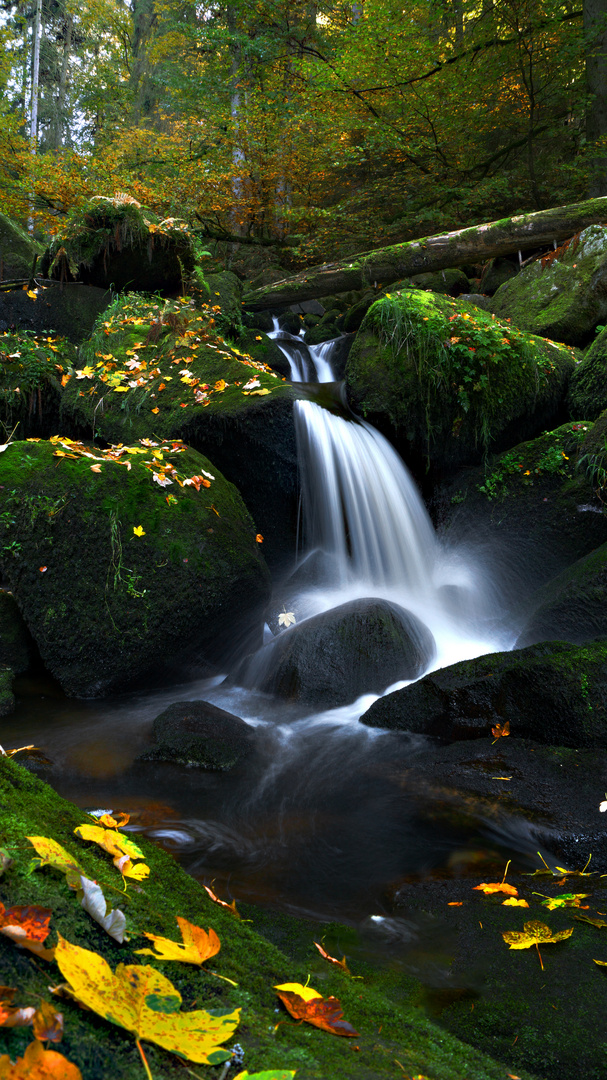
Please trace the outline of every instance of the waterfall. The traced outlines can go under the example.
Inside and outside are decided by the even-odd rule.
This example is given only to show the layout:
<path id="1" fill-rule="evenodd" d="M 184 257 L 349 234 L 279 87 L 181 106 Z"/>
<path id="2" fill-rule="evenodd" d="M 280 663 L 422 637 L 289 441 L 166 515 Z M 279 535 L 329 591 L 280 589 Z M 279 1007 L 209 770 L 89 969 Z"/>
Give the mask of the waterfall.
<path id="1" fill-rule="evenodd" d="M 446 550 L 438 541 L 429 516 L 410 473 L 392 445 L 368 423 L 351 413 L 345 401 L 342 384 L 336 381 L 332 359 L 340 339 L 309 347 L 302 338 L 281 331 L 276 318 L 271 336 L 289 361 L 292 380 L 305 396 L 295 403 L 295 421 L 301 477 L 304 544 L 299 566 L 291 582 L 298 592 L 299 618 L 316 614 L 353 598 L 373 596 L 393 600 L 419 616 L 434 633 L 438 649 L 436 667 L 496 649 L 496 643 L 491 630 L 491 612 L 486 585 L 478 568 L 474 573 L 460 552 Z M 290 601 L 295 589 L 286 590 Z"/>

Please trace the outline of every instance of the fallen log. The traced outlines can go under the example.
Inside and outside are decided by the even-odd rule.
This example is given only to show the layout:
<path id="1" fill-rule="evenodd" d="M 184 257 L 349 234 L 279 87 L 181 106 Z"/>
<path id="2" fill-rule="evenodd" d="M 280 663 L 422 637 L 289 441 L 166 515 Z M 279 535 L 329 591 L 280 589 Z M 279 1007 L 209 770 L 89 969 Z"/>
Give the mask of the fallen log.
<path id="1" fill-rule="evenodd" d="M 386 285 L 423 272 L 439 270 L 469 262 L 481 262 L 493 257 L 561 242 L 589 225 L 607 221 L 607 197 L 600 197 L 579 203 L 504 219 L 452 232 L 422 238 L 351 256 L 344 260 L 312 267 L 292 277 L 251 291 L 243 297 L 244 306 L 251 311 L 268 309 L 280 305 L 289 305 L 341 292 L 360 289 L 368 285 Z"/>

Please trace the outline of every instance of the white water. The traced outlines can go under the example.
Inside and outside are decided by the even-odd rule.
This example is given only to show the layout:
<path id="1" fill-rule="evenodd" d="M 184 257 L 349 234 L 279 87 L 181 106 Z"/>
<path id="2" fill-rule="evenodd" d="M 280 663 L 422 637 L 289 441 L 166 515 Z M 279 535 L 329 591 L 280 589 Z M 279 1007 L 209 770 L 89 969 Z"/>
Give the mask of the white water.
<path id="1" fill-rule="evenodd" d="M 332 367 L 331 357 L 336 341 L 308 347 L 302 340 L 279 330 L 277 321 L 272 336 L 290 362 L 292 382 L 305 384 L 305 394 L 314 395 L 312 383 L 317 383 L 319 396 L 329 407 L 305 399 L 295 402 L 295 418 L 303 497 L 304 550 L 300 565 L 313 567 L 312 579 L 299 592 L 293 605 L 298 621 L 358 597 L 381 597 L 395 602 L 417 615 L 431 629 L 438 647 L 433 669 L 509 646 L 494 625 L 491 589 L 479 567 L 470 567 L 463 553 L 440 545 L 425 507 L 409 471 L 390 443 L 369 424 L 352 414 L 340 400 L 340 391 Z"/>

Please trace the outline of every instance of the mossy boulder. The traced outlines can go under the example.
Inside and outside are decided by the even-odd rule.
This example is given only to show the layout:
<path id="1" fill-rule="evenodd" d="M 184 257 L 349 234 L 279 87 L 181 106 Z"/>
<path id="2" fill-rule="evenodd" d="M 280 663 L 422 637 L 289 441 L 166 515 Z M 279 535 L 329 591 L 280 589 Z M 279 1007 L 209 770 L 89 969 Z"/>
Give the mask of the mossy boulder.
<path id="1" fill-rule="evenodd" d="M 0 280 L 8 280 L 30 278 L 34 263 L 34 258 L 41 255 L 43 251 L 43 246 L 32 238 L 22 226 L 5 214 L 0 213 L 0 260 L 2 268 L 0 275 Z"/>
<path id="2" fill-rule="evenodd" d="M 22 289 L 0 292 L 0 332 L 17 327 L 19 332 L 26 331 L 40 336 L 59 335 L 78 345 L 89 336 L 97 318 L 106 309 L 112 297 L 110 292 L 77 282 L 54 282 L 44 281 L 41 288 L 36 288 L 34 296 Z"/>
<path id="3" fill-rule="evenodd" d="M 513 329 L 509 324 L 462 301 L 420 290 L 407 289 L 386 295 L 370 307 L 349 355 L 345 378 L 352 405 L 385 431 L 409 453 L 442 469 L 479 462 L 489 451 L 498 450 L 539 432 L 557 417 L 574 363 L 574 351 Z"/>
<path id="4" fill-rule="evenodd" d="M 586 351 L 572 373 L 569 384 L 567 396 L 567 405 L 572 416 L 583 416 L 594 421 L 607 407 L 607 328 L 603 328 Z"/>
<path id="5" fill-rule="evenodd" d="M 138 761 L 167 761 L 189 766 L 196 766 L 211 770 L 224 771 L 229 770 L 250 753 L 253 745 L 253 729 L 238 717 L 210 703 L 203 701 L 185 701 L 172 704 L 154 720 L 152 731 L 154 745 L 139 756 Z"/>
<path id="6" fill-rule="evenodd" d="M 161 220 L 130 196 L 117 195 L 112 198 L 99 196 L 92 198 L 84 209 L 73 212 L 64 228 L 51 242 L 40 262 L 40 272 L 43 276 L 62 281 L 76 280 L 105 289 L 128 289 L 165 292 L 180 291 L 193 272 L 195 262 L 192 241 L 185 223 L 174 219 Z"/>
<path id="7" fill-rule="evenodd" d="M 269 577 L 255 537 L 255 528 L 235 488 L 201 455 L 180 445 L 151 442 L 105 452 L 54 437 L 52 442 L 12 442 L 0 458 L 0 565 L 46 666 L 70 696 L 97 696 L 148 678 L 165 679 L 172 673 L 195 668 L 203 670 L 220 658 L 234 632 L 234 611 L 242 628 L 261 627 L 260 616 L 268 595 Z"/>
<path id="8" fill-rule="evenodd" d="M 597 549 L 565 570 L 538 590 L 530 600 L 531 612 L 516 642 L 519 647 L 550 639 L 559 639 L 579 644 L 598 638 L 607 638 L 607 543 Z"/>
<path id="9" fill-rule="evenodd" d="M 334 310 L 326 312 L 321 318 L 315 326 L 311 327 L 306 331 L 305 340 L 310 345 L 318 345 L 339 336 L 341 332 L 340 326 L 337 321 L 337 314 Z"/>
<path id="10" fill-rule="evenodd" d="M 607 226 L 591 225 L 555 251 L 539 258 L 525 268 L 515 277 L 501 286 L 494 295 L 490 309 L 501 319 L 508 319 L 521 330 L 571 345 L 582 347 L 592 340 L 596 326 L 607 320 Z"/>
<path id="11" fill-rule="evenodd" d="M 200 884 L 185 874 L 173 857 L 143 836 L 136 836 L 151 874 L 125 891 L 118 871 L 99 847 L 76 838 L 73 831 L 86 820 L 85 812 L 57 795 L 49 786 L 9 759 L 0 758 L 0 845 L 11 861 L 2 878 L 2 898 L 4 905 L 39 905 L 53 912 L 47 946 L 55 946 L 58 932 L 69 942 L 101 955 L 114 972 L 118 964 L 149 964 L 166 975 L 183 999 L 182 1010 L 209 1009 L 225 1012 L 242 1009 L 240 1026 L 227 1048 L 238 1042 L 244 1050 L 244 1065 L 250 1073 L 266 1070 L 297 1070 L 297 1080 L 321 1080 L 342 1076 L 352 1080 L 393 1079 L 395 1057 L 409 1070 L 446 1080 L 503 1080 L 505 1066 L 437 1027 L 411 999 L 416 983 L 401 971 L 392 979 L 363 958 L 354 962 L 355 980 L 326 964 L 313 944 L 318 935 L 318 926 L 241 905 L 248 922 L 212 903 Z M 133 1035 L 65 997 L 61 1002 L 65 1030 L 59 1050 L 82 1071 L 83 1080 L 133 1080 L 144 1072 Z M 31 873 L 33 849 L 26 837 L 31 835 L 51 837 L 77 859 L 87 877 L 99 883 L 111 907 L 124 907 L 130 939 L 119 946 L 83 909 L 61 873 L 47 867 Z M 283 1011 L 280 1027 L 274 986 L 289 981 L 308 981 L 326 997 L 338 997 L 347 1019 L 361 1035 L 355 1040 L 335 1037 L 289 1020 Z M 36 958 L 0 934 L 0 966 L 4 983 L 17 989 L 16 1005 L 30 1006 L 50 999 L 48 987 L 62 981 L 55 963 Z M 136 950 L 151 946 L 145 932 L 177 940 L 176 915 L 217 933 L 222 946 L 211 967 L 165 962 L 138 955 Z M 184 1061 L 146 1040 L 145 1053 L 154 1080 L 177 1080 L 184 1075 Z M 15 1060 L 32 1040 L 31 1028 L 0 1029 L 0 1050 Z M 524 1069 L 516 1069 L 522 1080 L 534 1080 Z M 282 940 L 282 949 L 271 942 L 270 936 Z M 338 927 L 338 936 L 349 933 L 345 927 Z"/>
<path id="12" fill-rule="evenodd" d="M 520 268 L 510 259 L 497 257 L 490 259 L 483 271 L 479 284 L 479 292 L 487 296 L 492 296 L 502 284 L 517 276 Z M 468 290 L 462 290 L 464 293 Z"/>
<path id="13" fill-rule="evenodd" d="M 442 537 L 447 543 L 466 546 L 472 558 L 484 563 L 493 582 L 503 585 L 506 603 L 520 602 L 527 604 L 532 591 L 607 540 L 607 515 L 581 462 L 582 450 L 593 423 L 576 422 L 566 424 L 501 454 L 485 467 L 463 471 L 449 484 L 442 486 L 435 502 L 436 516 Z"/>
<path id="14" fill-rule="evenodd" d="M 469 292 L 470 284 L 468 278 L 461 268 L 449 268 L 444 270 L 423 273 L 415 275 L 410 279 L 410 283 L 415 287 L 441 294 L 450 295 L 456 297 L 463 293 Z"/>
<path id="15" fill-rule="evenodd" d="M 219 331 L 227 336 L 239 335 L 243 327 L 242 314 L 242 302 L 243 288 L 242 283 L 236 275 L 228 270 L 220 273 L 205 274 L 205 279 L 209 292 L 209 303 L 215 310 L 216 320 Z"/>
<path id="16" fill-rule="evenodd" d="M 290 700 L 327 708 L 349 703 L 362 693 L 380 693 L 397 680 L 415 678 L 428 668 L 435 654 L 435 644 L 432 634 L 416 616 L 395 604 L 380 599 L 362 599 L 351 601 L 290 627 L 236 672 L 234 680 Z"/>
<path id="17" fill-rule="evenodd" d="M 118 298 L 99 321 L 89 341 L 80 348 L 80 369 L 67 385 L 62 402 L 61 428 L 89 439 L 95 434 L 109 443 L 128 442 L 154 434 L 161 438 L 180 438 L 209 457 L 232 483 L 237 485 L 260 533 L 264 536 L 264 553 L 274 566 L 289 560 L 295 545 L 298 500 L 297 461 L 293 416 L 294 390 L 274 372 L 227 342 L 217 331 L 211 306 L 196 309 L 189 303 L 162 301 L 133 294 Z"/>
<path id="18" fill-rule="evenodd" d="M 607 642 L 591 642 L 582 648 L 564 642 L 552 641 L 509 652 L 495 653 L 455 664 L 425 676 L 417 682 L 377 700 L 360 719 L 368 726 L 421 733 L 453 741 L 462 739 L 488 737 L 493 725 L 509 723 L 511 736 L 534 739 L 542 743 L 578 748 L 587 747 L 607 748 Z"/>
<path id="19" fill-rule="evenodd" d="M 62 393 L 62 379 L 70 377 L 77 354 L 75 346 L 64 338 L 48 335 L 37 335 L 25 330 L 0 333 L 0 420 L 4 426 L 6 438 L 13 430 L 19 438 L 51 435 L 57 430 Z"/>

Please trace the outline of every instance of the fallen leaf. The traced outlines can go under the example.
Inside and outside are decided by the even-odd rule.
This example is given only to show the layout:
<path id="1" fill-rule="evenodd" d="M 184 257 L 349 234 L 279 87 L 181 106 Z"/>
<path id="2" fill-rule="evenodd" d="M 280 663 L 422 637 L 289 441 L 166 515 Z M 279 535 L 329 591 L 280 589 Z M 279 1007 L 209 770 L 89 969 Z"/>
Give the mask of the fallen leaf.
<path id="1" fill-rule="evenodd" d="M 516 907 L 529 908 L 528 902 L 524 899 L 517 899 L 513 897 L 510 897 L 502 902 L 502 906 L 511 906 Z"/>
<path id="2" fill-rule="evenodd" d="M 51 930 L 49 926 L 52 913 L 51 909 L 34 906 L 16 906 L 6 909 L 0 902 L 0 933 L 9 938 L 16 944 L 32 952 L 46 960 L 53 960 L 54 950 L 44 948 L 43 944 Z"/>
<path id="3" fill-rule="evenodd" d="M 72 888 L 79 889 L 80 877 L 84 872 L 74 857 L 69 854 L 66 850 L 53 839 L 40 836 L 26 836 L 35 849 L 39 860 L 36 868 L 48 865 L 64 874 L 68 884 Z"/>
<path id="4" fill-rule="evenodd" d="M 482 883 L 474 887 L 475 890 L 479 890 L 486 894 L 503 893 L 513 897 L 519 896 L 517 888 L 504 882 L 499 883 Z"/>
<path id="5" fill-rule="evenodd" d="M 296 623 L 296 619 L 293 612 L 284 612 L 278 615 L 278 621 L 279 625 L 286 627 Z"/>
<path id="6" fill-rule="evenodd" d="M 154 414 L 158 414 L 159 413 L 159 409 L 157 406 L 150 411 Z"/>
<path id="7" fill-rule="evenodd" d="M 510 735 L 510 729 L 509 720 L 503 725 L 498 723 L 491 729 L 494 737 L 494 743 L 500 738 L 505 737 Z"/>
<path id="8" fill-rule="evenodd" d="M 156 951 L 145 949 L 136 950 L 137 955 L 151 955 L 157 959 L 187 962 L 200 965 L 207 959 L 217 954 L 220 949 L 220 941 L 215 931 L 211 927 L 208 932 L 192 924 L 183 918 L 177 917 L 183 943 L 178 943 L 166 938 L 145 931 L 145 936 L 153 942 Z"/>
<path id="9" fill-rule="evenodd" d="M 263 543 L 264 538 L 262 534 L 258 533 L 255 538 L 257 543 Z"/>
<path id="10" fill-rule="evenodd" d="M 203 885 L 204 888 L 212 901 L 230 912 L 238 919 L 242 918 L 236 908 L 236 902 L 234 899 L 231 903 L 221 900 L 208 885 Z"/>
<path id="11" fill-rule="evenodd" d="M 587 897 L 590 894 L 580 894 L 567 893 L 560 894 L 552 898 L 548 897 L 541 902 L 542 906 L 546 906 L 548 910 L 554 910 L 558 908 L 570 907 L 577 908 L 581 907 L 580 900 Z M 535 892 L 534 895 L 544 895 Z"/>
<path id="12" fill-rule="evenodd" d="M 526 949 L 535 946 L 538 952 L 541 966 L 543 971 L 543 964 L 539 948 L 539 944 L 553 943 L 567 939 L 573 934 L 573 927 L 554 934 L 547 925 L 539 921 L 534 920 L 525 923 L 523 931 L 502 932 L 503 938 L 511 950 Z"/>
<path id="13" fill-rule="evenodd" d="M 214 390 L 218 392 L 223 392 L 228 385 L 225 380 L 221 379 L 214 384 Z"/>
<path id="14" fill-rule="evenodd" d="M 17 1007 L 12 1005 L 12 1000 L 16 992 L 16 988 L 0 986 L 0 1027 L 12 1028 L 31 1025 L 36 1011 L 35 1007 Z"/>
<path id="15" fill-rule="evenodd" d="M 607 921 L 603 919 L 594 918 L 589 916 L 575 915 L 574 917 L 578 920 L 588 923 L 598 928 L 607 928 Z"/>
<path id="16" fill-rule="evenodd" d="M 133 527 L 133 531 L 134 535 L 138 537 L 142 537 L 146 534 L 141 525 L 135 527 Z"/>
<path id="17" fill-rule="evenodd" d="M 78 1067 L 56 1051 L 45 1049 L 40 1041 L 36 1040 L 26 1048 L 23 1058 L 17 1058 L 15 1065 L 11 1064 L 10 1058 L 7 1054 L 0 1057 L 0 1080 L 82 1080 L 82 1075 Z"/>
<path id="18" fill-rule="evenodd" d="M 347 965 L 345 956 L 342 957 L 342 961 L 337 959 L 328 954 L 320 944 L 314 941 L 313 943 L 318 950 L 322 957 L 326 959 L 330 963 L 342 969 L 345 973 L 349 975 L 351 974 Z"/>
<path id="19" fill-rule="evenodd" d="M 53 1005 L 48 1002 L 42 1001 L 33 1018 L 33 1031 L 35 1038 L 41 1041 L 60 1042 L 62 1038 L 64 1026 L 63 1014 L 56 1011 Z"/>
<path id="20" fill-rule="evenodd" d="M 251 391 L 249 396 L 262 396 L 269 395 L 272 391 L 266 388 L 260 389 Z"/>
<path id="21" fill-rule="evenodd" d="M 115 829 L 105 829 L 100 826 L 84 824 L 74 829 L 74 833 L 82 839 L 91 841 L 98 844 L 102 849 L 112 856 L 114 864 L 124 877 L 128 877 L 138 880 L 142 880 L 150 874 L 150 868 L 144 863 L 133 864 L 132 859 L 145 859 L 144 855 L 140 848 L 130 839 Z"/>
<path id="22" fill-rule="evenodd" d="M 236 1075 L 233 1080 L 291 1080 L 295 1076 L 296 1070 L 280 1070 L 270 1069 L 259 1073 L 250 1074 L 246 1070 Z"/>
<path id="23" fill-rule="evenodd" d="M 113 938 L 120 943 L 124 942 L 126 926 L 126 919 L 124 913 L 119 909 L 108 909 L 107 902 L 101 888 L 96 882 L 81 875 L 80 881 L 81 905 L 94 920 Z"/>
<path id="24" fill-rule="evenodd" d="M 114 817 L 110 811 L 105 811 L 97 814 L 92 814 L 90 815 L 96 817 L 97 822 L 107 828 L 119 829 L 122 828 L 129 823 L 131 814 L 122 812 L 118 814 L 118 817 Z"/>
<path id="25" fill-rule="evenodd" d="M 332 996 L 325 999 L 319 993 L 308 986 L 296 983 L 279 984 L 274 987 L 278 996 L 285 1006 L 287 1010 L 295 1019 L 304 1021 L 336 1035 L 357 1038 L 358 1034 L 347 1021 L 343 1020 L 343 1011 L 339 1000 Z"/>
<path id="26" fill-rule="evenodd" d="M 136 1039 L 146 1039 L 189 1060 L 203 1064 L 218 1064 L 231 1058 L 230 1052 L 219 1048 L 221 1044 L 231 1037 L 239 1022 L 240 1008 L 230 1012 L 197 1010 L 185 1013 L 181 1011 L 181 995 L 166 977 L 150 966 L 119 964 L 114 974 L 105 960 L 98 954 L 71 944 L 59 935 L 55 958 L 63 976 L 67 980 L 69 993 L 80 1004 L 135 1035 Z"/>

